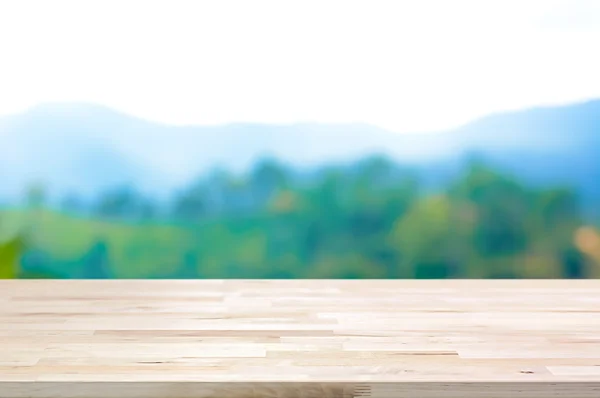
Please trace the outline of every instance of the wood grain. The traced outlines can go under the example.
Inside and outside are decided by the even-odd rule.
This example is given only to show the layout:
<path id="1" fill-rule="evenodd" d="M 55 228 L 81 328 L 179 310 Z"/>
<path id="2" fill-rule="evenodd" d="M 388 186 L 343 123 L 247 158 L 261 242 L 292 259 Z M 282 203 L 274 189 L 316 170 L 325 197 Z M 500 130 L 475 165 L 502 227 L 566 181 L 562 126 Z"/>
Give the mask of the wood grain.
<path id="1" fill-rule="evenodd" d="M 238 280 L 169 281 L 149 280 L 80 281 L 76 280 L 0 281 L 0 398 L 111 398 L 380 397 L 600 397 L 600 281 L 519 280 L 487 281 L 296 280 L 292 281 Z"/>

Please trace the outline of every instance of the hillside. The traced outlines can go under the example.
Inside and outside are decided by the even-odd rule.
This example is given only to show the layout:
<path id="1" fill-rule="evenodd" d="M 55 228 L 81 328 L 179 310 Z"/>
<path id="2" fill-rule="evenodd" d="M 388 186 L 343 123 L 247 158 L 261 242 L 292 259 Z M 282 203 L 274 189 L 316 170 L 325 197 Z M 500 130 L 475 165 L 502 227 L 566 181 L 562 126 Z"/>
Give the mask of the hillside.
<path id="1" fill-rule="evenodd" d="M 593 181 L 600 181 L 600 100 L 569 105 L 538 108 L 492 115 L 450 131 L 427 134 L 398 134 L 365 124 L 327 125 L 309 123 L 288 125 L 235 124 L 216 126 L 170 126 L 138 119 L 101 106 L 89 104 L 45 104 L 16 115 L 0 118 L 0 198 L 9 199 L 21 194 L 25 186 L 33 181 L 42 181 L 57 195 L 75 191 L 81 194 L 94 195 L 100 190 L 119 184 L 132 183 L 154 194 L 163 194 L 216 167 L 244 170 L 260 157 L 273 156 L 295 166 L 310 167 L 325 163 L 353 160 L 374 153 L 384 154 L 399 162 L 419 165 L 430 173 L 449 168 L 465 155 L 474 152 L 481 153 L 500 165 L 535 181 L 573 184 L 593 196 L 600 195 L 600 188 Z"/>

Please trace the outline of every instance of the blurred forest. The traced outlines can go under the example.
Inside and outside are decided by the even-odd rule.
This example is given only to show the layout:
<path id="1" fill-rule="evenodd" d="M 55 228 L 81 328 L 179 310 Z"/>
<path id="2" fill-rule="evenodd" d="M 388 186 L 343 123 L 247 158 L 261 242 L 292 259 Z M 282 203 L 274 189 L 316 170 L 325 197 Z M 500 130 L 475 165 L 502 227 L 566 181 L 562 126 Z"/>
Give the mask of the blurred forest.
<path id="1" fill-rule="evenodd" d="M 515 176 L 489 166 L 484 160 L 474 158 L 465 164 L 459 176 L 446 183 L 442 189 L 427 188 L 416 170 L 402 167 L 383 157 L 370 157 L 349 165 L 325 167 L 314 173 L 300 173 L 273 159 L 263 159 L 246 175 L 235 175 L 225 170 L 218 170 L 175 193 L 166 201 L 150 197 L 135 190 L 133 186 L 115 187 L 92 201 L 84 201 L 75 194 L 65 197 L 60 207 L 48 205 L 44 185 L 33 185 L 25 191 L 22 206 L 0 209 L 0 278 L 595 278 L 600 276 L 600 235 L 597 220 L 586 217 L 576 190 L 563 186 L 529 186 Z"/>

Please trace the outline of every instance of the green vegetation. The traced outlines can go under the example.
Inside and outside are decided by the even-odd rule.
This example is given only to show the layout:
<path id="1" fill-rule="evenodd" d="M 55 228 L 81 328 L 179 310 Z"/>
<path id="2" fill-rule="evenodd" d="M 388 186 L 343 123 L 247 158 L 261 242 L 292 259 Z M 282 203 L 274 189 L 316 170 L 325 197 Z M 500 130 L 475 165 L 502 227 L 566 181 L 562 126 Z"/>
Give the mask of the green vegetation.
<path id="1" fill-rule="evenodd" d="M 19 254 L 22 250 L 22 243 L 20 237 L 14 237 L 0 244 L 0 279 L 13 279 L 19 277 Z"/>
<path id="2" fill-rule="evenodd" d="M 72 200 L 59 211 L 44 206 L 44 194 L 40 186 L 28 191 L 26 209 L 0 210 L 0 278 L 56 277 L 63 278 L 561 278 L 590 278 L 599 276 L 598 233 L 583 216 L 576 192 L 564 187 L 531 187 L 478 161 L 468 163 L 461 176 L 435 191 L 424 188 L 419 175 L 399 167 L 383 158 L 372 158 L 346 167 L 328 167 L 309 177 L 293 173 L 275 161 L 262 161 L 246 176 L 235 176 L 223 171 L 198 181 L 176 195 L 168 206 L 158 206 L 157 202 L 130 189 L 114 189 L 102 196 L 84 213 L 78 201 Z"/>

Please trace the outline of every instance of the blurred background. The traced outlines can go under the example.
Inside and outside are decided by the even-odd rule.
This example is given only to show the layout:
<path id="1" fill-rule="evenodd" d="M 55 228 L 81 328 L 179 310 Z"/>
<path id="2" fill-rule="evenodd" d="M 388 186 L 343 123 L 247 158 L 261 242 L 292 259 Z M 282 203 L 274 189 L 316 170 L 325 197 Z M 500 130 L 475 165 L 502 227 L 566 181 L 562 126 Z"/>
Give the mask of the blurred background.
<path id="1" fill-rule="evenodd" d="M 238 2 L 40 1 L 0 2 L 0 48 L 4 61 L 0 66 L 0 278 L 600 278 L 600 62 L 592 44 L 600 42 L 600 3 L 592 1 L 406 1 Z"/>

